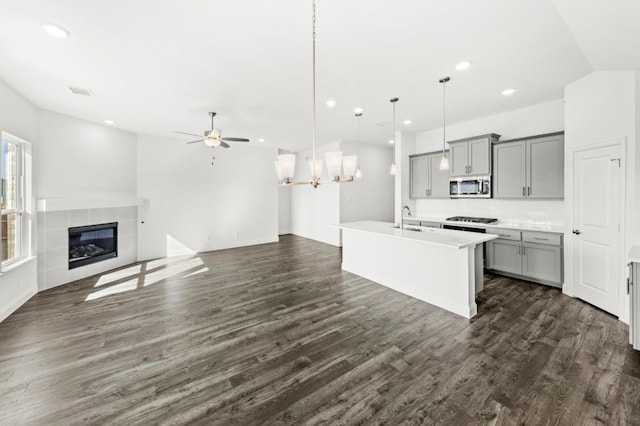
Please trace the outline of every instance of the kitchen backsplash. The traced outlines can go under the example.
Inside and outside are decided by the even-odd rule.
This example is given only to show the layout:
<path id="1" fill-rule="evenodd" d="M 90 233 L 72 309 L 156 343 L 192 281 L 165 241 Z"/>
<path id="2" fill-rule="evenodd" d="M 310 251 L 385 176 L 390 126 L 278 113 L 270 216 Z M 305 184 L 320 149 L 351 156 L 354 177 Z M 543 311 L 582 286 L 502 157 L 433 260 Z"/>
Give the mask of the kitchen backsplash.
<path id="1" fill-rule="evenodd" d="M 476 199 L 465 199 L 445 200 L 416 200 L 415 216 L 470 216 L 496 218 L 505 222 L 528 222 L 532 221 L 551 224 L 562 224 L 564 220 L 564 200 L 530 200 Z"/>

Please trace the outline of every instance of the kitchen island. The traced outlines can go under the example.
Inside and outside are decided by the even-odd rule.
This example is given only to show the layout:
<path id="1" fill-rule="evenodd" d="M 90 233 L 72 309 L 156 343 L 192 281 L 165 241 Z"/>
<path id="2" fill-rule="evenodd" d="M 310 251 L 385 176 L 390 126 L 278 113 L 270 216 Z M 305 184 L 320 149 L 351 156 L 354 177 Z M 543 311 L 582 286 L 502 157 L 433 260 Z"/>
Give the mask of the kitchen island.
<path id="1" fill-rule="evenodd" d="M 430 228 L 424 228 L 420 231 L 396 228 L 392 223 L 372 221 L 362 221 L 337 225 L 342 231 L 342 269 L 418 299 L 422 300 L 467 318 L 475 316 L 477 312 L 475 296 L 483 287 L 483 243 L 495 239 L 496 235 Z"/>

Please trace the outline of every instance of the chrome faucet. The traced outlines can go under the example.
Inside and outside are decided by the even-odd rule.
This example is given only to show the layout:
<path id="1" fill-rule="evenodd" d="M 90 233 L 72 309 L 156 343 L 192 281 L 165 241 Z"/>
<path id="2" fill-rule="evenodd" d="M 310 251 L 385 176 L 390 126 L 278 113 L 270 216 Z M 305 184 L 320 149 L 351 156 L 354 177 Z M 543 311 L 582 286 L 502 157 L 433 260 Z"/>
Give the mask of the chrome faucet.
<path id="1" fill-rule="evenodd" d="M 408 205 L 404 205 L 401 210 L 401 225 L 400 229 L 404 229 L 404 218 L 403 214 L 405 209 L 407 209 L 408 213 L 408 216 L 411 217 L 411 210 L 409 206 Z"/>

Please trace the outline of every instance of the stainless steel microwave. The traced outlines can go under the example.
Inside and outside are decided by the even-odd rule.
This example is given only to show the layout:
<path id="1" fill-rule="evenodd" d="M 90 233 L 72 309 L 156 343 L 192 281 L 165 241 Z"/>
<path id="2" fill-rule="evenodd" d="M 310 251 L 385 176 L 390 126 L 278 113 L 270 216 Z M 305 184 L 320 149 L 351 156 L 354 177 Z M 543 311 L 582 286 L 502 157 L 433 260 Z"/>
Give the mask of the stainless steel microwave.
<path id="1" fill-rule="evenodd" d="M 465 177 L 459 178 L 454 178 L 450 179 L 449 192 L 451 198 L 491 198 L 491 176 L 481 176 L 470 178 Z"/>

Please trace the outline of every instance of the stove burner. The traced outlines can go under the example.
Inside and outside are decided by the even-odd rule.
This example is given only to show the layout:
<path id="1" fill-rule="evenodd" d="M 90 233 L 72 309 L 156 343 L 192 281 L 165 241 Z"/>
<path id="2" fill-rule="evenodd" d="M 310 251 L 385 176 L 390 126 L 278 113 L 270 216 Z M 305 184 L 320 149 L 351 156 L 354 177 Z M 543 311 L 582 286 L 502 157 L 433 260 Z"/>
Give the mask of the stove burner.
<path id="1" fill-rule="evenodd" d="M 457 216 L 453 216 L 455 217 L 450 217 L 446 219 L 447 221 L 464 222 L 476 223 L 489 224 L 497 223 L 499 219 L 491 218 L 483 218 L 471 217 Z"/>

